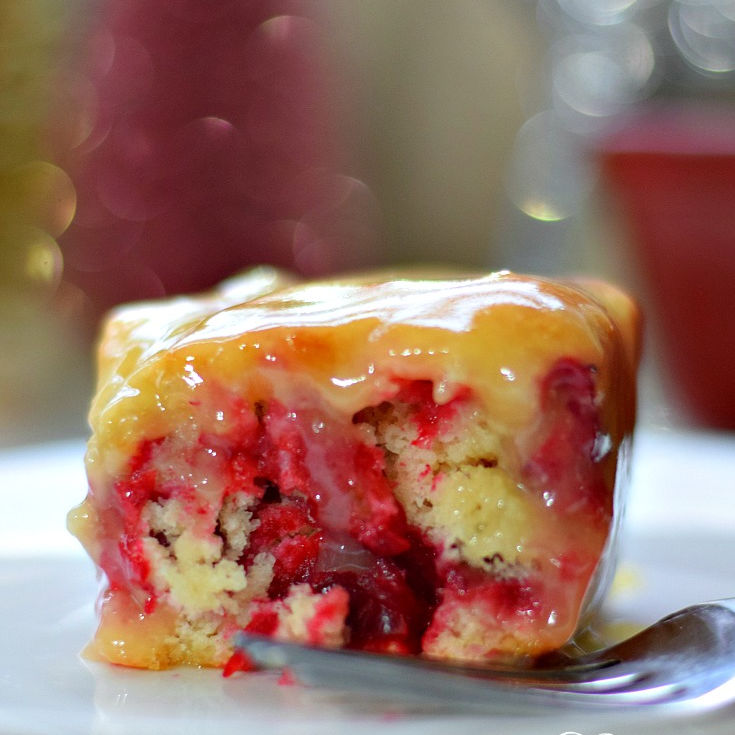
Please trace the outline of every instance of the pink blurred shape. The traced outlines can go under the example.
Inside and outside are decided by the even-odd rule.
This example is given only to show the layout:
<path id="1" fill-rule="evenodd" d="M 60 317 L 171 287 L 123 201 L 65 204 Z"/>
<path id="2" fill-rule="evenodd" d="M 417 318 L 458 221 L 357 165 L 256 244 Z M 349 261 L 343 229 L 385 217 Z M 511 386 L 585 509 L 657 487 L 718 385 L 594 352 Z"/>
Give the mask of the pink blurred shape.
<path id="1" fill-rule="evenodd" d="M 75 183 L 78 199 L 76 219 L 60 241 L 65 256 L 65 279 L 85 291 L 98 313 L 121 301 L 205 288 L 247 265 L 266 262 L 314 275 L 374 263 L 376 206 L 368 191 L 345 175 L 346 149 L 336 114 L 342 93 L 325 34 L 313 6 L 291 0 L 220 0 L 214 4 L 193 0 L 104 0 L 87 36 L 85 61 L 74 80 L 74 90 L 84 89 L 90 121 L 85 139 L 62 151 L 62 163 Z M 59 119 L 57 139 L 70 136 Z"/>

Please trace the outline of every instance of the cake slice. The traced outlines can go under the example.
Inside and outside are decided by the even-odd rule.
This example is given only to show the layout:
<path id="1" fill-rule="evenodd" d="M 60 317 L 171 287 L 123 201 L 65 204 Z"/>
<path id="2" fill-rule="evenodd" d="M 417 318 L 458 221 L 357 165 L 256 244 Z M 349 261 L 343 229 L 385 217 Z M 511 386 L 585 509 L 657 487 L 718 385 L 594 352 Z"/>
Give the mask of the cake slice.
<path id="1" fill-rule="evenodd" d="M 69 525 L 104 574 L 99 626 L 90 650 L 96 656 L 118 664 L 155 669 L 181 664 L 224 666 L 232 654 L 232 638 L 240 629 L 320 645 L 468 660 L 534 656 L 567 642 L 606 587 L 621 510 L 625 463 L 634 420 L 639 314 L 630 299 L 612 286 L 594 282 L 559 283 L 502 272 L 472 278 L 357 278 L 301 284 L 271 269 L 259 269 L 227 282 L 209 295 L 122 307 L 107 319 L 99 347 L 99 382 L 90 413 L 92 431 L 86 459 L 90 491 L 85 501 L 70 513 Z"/>

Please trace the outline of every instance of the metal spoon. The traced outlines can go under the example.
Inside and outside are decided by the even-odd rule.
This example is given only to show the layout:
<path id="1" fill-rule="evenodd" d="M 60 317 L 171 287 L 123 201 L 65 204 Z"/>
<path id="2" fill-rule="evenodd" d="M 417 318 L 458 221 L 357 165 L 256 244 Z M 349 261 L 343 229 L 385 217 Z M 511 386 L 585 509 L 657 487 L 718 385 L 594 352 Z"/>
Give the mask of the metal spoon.
<path id="1" fill-rule="evenodd" d="M 596 652 L 575 657 L 559 653 L 549 654 L 524 667 L 455 664 L 423 658 L 319 648 L 276 641 L 270 638 L 242 633 L 236 637 L 236 646 L 261 667 L 281 669 L 286 667 L 304 684 L 392 697 L 428 700 L 432 702 L 484 708 L 505 709 L 536 704 L 605 705 L 654 704 L 693 699 L 735 680 L 735 597 L 691 606 L 669 615 L 626 641 Z"/>

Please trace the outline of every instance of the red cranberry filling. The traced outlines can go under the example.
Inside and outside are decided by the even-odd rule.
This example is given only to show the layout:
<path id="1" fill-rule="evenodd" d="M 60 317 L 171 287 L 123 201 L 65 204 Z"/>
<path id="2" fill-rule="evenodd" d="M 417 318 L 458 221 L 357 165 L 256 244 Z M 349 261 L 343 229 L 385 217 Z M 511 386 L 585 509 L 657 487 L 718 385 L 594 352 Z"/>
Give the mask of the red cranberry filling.
<path id="1" fill-rule="evenodd" d="M 274 556 L 274 576 L 268 591 L 269 596 L 274 599 L 285 596 L 290 586 L 295 583 L 308 582 L 314 569 L 323 535 L 316 526 L 309 512 L 304 499 L 296 497 L 270 502 L 263 499 L 254 512 L 254 517 L 260 521 L 259 525 L 251 534 L 247 553 L 241 561 L 247 568 L 258 553 L 268 552 Z"/>
<path id="2" fill-rule="evenodd" d="M 257 554 L 267 550 L 275 557 L 274 576 L 267 594 L 273 599 L 284 597 L 293 583 L 308 582 L 316 592 L 338 584 L 350 593 L 348 620 L 351 647 L 418 653 L 421 634 L 428 624 L 437 601 L 433 549 L 421 542 L 418 532 L 410 528 L 384 474 L 383 455 L 379 449 L 365 445 L 311 411 L 287 411 L 276 403 L 262 414 L 259 454 L 251 459 L 257 466 L 256 483 L 265 488 L 252 516 L 261 523 L 252 534 L 243 563 L 247 568 Z M 256 619 L 247 627 L 252 631 L 263 632 L 269 621 Z"/>
<path id="3" fill-rule="evenodd" d="M 536 448 L 522 471 L 528 485 L 543 494 L 546 504 L 560 512 L 583 512 L 606 522 L 613 510 L 604 475 L 607 437 L 602 430 L 599 412 L 595 400 L 595 366 L 583 364 L 570 358 L 564 358 L 557 362 L 541 383 L 541 405 L 544 418 L 531 443 Z"/>
<path id="4" fill-rule="evenodd" d="M 218 451 L 226 458 L 224 495 L 242 490 L 257 500 L 251 511 L 257 522 L 240 562 L 247 570 L 257 555 L 265 551 L 274 557 L 273 578 L 267 593 L 272 601 L 285 597 L 293 583 L 307 583 L 317 592 L 339 585 L 349 593 L 349 646 L 361 649 L 413 653 L 421 651 L 421 640 L 441 599 L 481 596 L 491 602 L 493 610 L 509 617 L 520 610 L 527 617 L 539 608 L 538 590 L 525 580 L 501 578 L 463 564 L 444 564 L 438 570 L 436 550 L 409 524 L 385 474 L 383 450 L 363 444 L 357 429 L 340 425 L 314 407 L 289 409 L 274 401 L 267 406 L 257 406 L 249 431 L 235 440 L 217 439 Z M 581 506 L 595 510 L 607 507 L 605 485 L 597 457 L 600 422 L 595 402 L 594 369 L 567 358 L 558 362 L 541 383 L 541 404 L 546 416 L 532 443 L 534 449 L 522 472 L 532 488 L 549 495 L 551 513 Z M 116 556 L 105 561 L 111 585 L 135 582 L 147 590 L 148 564 L 142 552 L 140 514 L 147 501 L 187 490 L 160 487 L 152 459 L 160 442 L 144 442 L 131 464 L 128 478 L 115 486 L 123 531 Z M 395 400 L 410 406 L 417 431 L 416 445 L 428 448 L 453 417 L 461 397 L 440 406 L 433 401 L 430 381 L 406 382 Z M 273 633 L 278 623 L 275 611 L 265 609 L 255 614 L 248 627 L 252 632 Z M 202 437 L 203 446 L 212 439 Z"/>
<path id="5" fill-rule="evenodd" d="M 412 407 L 413 411 L 412 419 L 416 427 L 417 436 L 413 444 L 422 448 L 430 448 L 433 442 L 451 422 L 454 417 L 457 404 L 464 396 L 463 391 L 448 403 L 438 404 L 433 400 L 433 383 L 429 381 L 409 381 L 404 384 L 394 400 L 400 403 L 405 403 Z"/>

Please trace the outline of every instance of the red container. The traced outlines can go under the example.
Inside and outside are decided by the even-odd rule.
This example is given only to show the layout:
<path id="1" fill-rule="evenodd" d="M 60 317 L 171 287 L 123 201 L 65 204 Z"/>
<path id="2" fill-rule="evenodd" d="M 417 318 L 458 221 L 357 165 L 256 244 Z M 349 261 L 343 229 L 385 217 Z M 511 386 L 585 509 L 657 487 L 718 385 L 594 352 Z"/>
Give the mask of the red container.
<path id="1" fill-rule="evenodd" d="M 603 172 L 619 202 L 630 229 L 635 257 L 640 267 L 653 318 L 660 334 L 665 365 L 696 421 L 714 427 L 735 429 L 735 108 L 707 108 L 700 106 L 659 107 L 646 111 L 630 121 L 607 141 L 602 152 Z"/>

